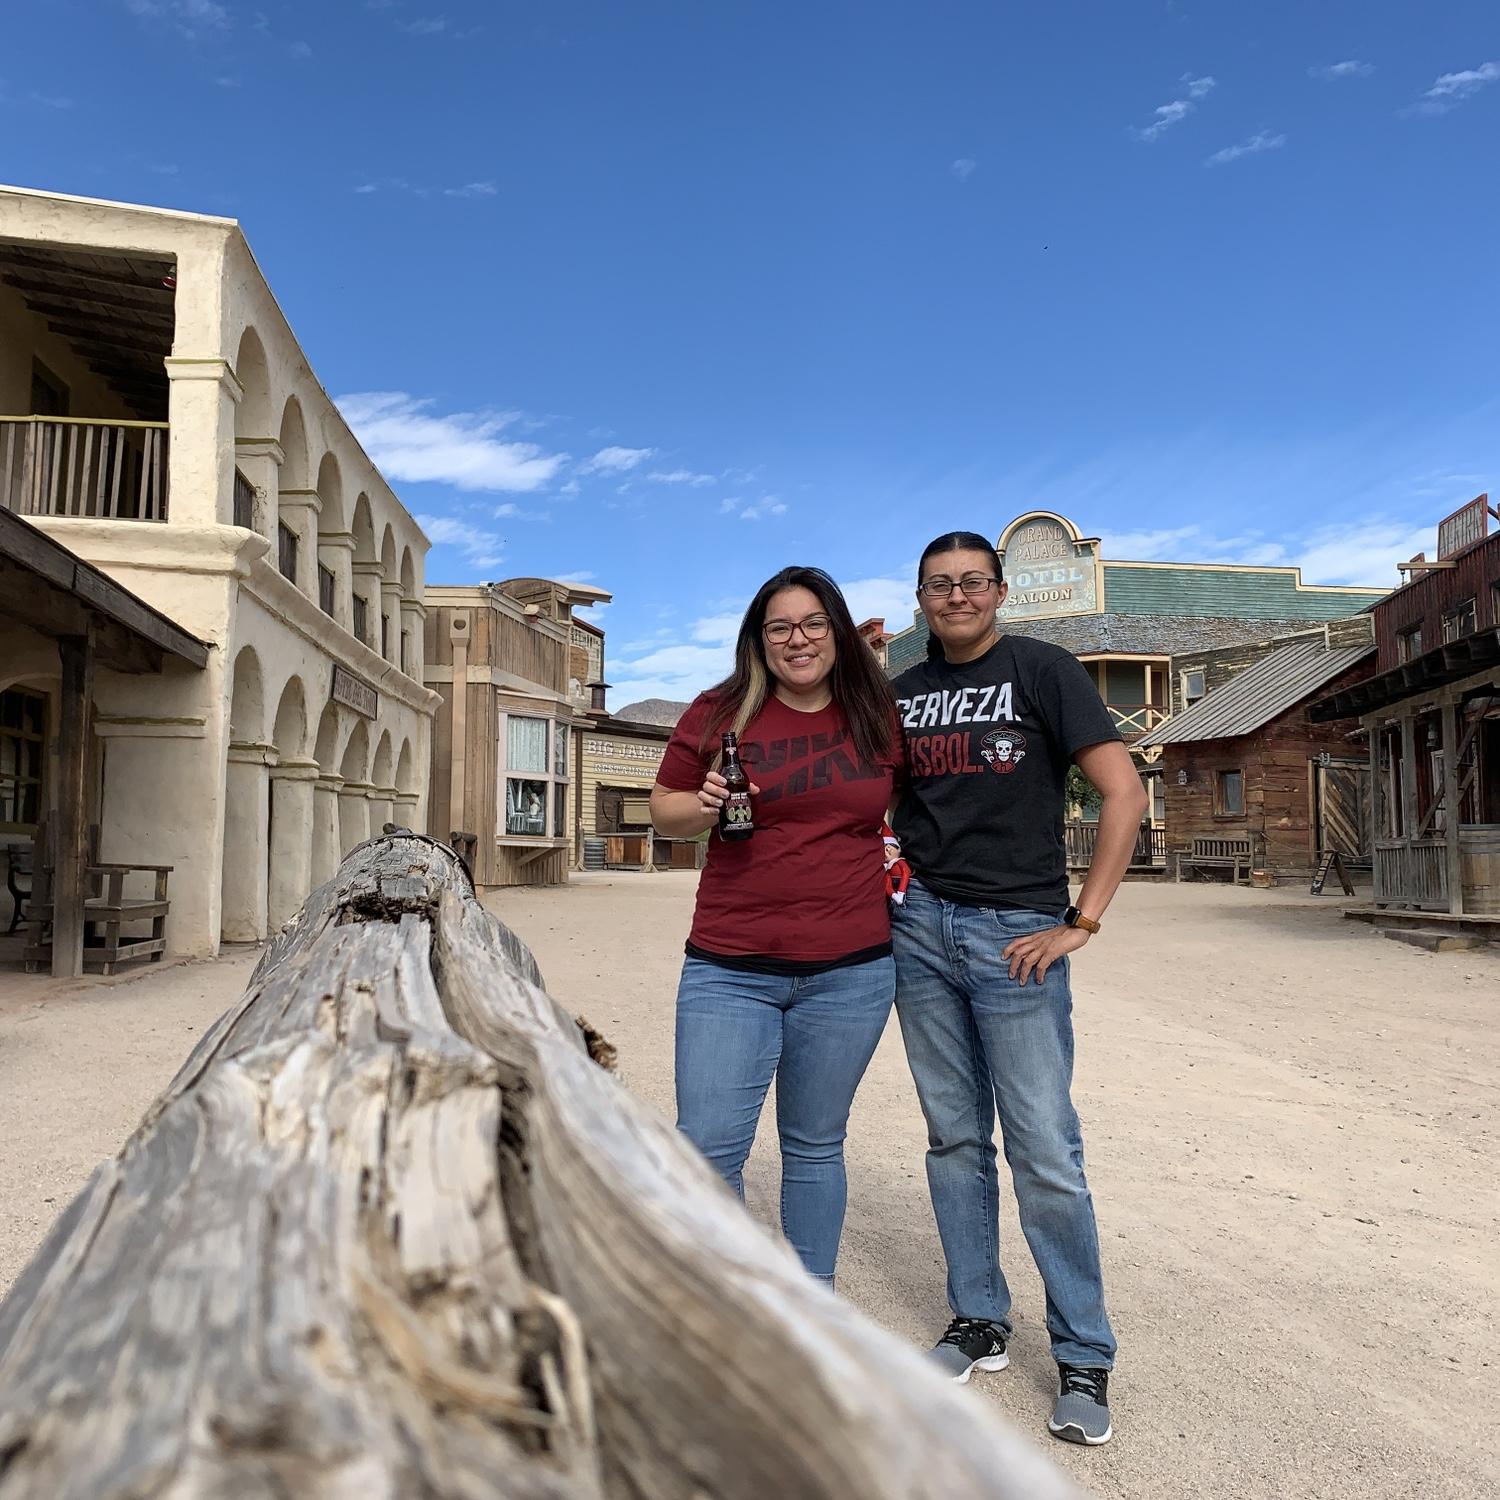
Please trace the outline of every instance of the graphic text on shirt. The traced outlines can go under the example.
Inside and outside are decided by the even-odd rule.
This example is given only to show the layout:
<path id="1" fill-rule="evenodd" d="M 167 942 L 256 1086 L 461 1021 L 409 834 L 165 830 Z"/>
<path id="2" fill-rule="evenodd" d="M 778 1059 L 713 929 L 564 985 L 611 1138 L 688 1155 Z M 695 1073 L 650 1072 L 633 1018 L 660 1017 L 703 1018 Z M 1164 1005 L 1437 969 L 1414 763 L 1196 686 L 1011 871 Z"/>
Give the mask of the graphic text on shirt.
<path id="1" fill-rule="evenodd" d="M 764 787 L 758 799 L 762 806 L 784 797 L 797 796 L 829 786 L 836 781 L 845 783 L 877 779 L 887 773 L 880 768 L 860 763 L 846 730 L 832 734 L 822 733 L 787 737 L 763 743 L 752 741 L 741 744 L 741 759 L 753 780 L 763 779 L 787 766 L 792 767 L 778 784 Z"/>

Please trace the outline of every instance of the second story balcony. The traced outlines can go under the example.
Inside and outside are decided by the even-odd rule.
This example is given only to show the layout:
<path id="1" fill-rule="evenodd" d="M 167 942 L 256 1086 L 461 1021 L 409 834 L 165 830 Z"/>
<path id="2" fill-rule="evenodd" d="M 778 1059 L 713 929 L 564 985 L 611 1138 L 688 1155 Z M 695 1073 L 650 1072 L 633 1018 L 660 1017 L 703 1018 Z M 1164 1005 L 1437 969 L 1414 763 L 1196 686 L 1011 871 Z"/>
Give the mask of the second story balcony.
<path id="1" fill-rule="evenodd" d="M 1127 744 L 1133 743 L 1160 724 L 1168 717 L 1168 709 L 1162 704 L 1115 703 L 1110 701 L 1106 706 L 1114 722 Z"/>
<path id="2" fill-rule="evenodd" d="M 166 423 L 116 419 L 95 421 L 83 418 L 0 414 L 0 506 L 27 516 L 61 516 L 158 521 L 168 520 L 168 428 Z"/>

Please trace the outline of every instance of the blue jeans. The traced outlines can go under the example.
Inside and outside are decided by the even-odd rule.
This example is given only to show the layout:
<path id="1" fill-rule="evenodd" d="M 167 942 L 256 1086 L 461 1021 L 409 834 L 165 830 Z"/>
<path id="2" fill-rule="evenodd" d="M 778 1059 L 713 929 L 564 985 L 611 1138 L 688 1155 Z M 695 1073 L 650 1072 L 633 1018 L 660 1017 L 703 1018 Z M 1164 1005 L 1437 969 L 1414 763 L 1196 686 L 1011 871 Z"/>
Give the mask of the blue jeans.
<path id="1" fill-rule="evenodd" d="M 782 1162 L 781 1217 L 783 1232 L 811 1275 L 832 1284 L 846 1204 L 843 1146 L 852 1100 L 889 1017 L 895 984 L 893 959 L 885 958 L 812 976 L 784 977 L 736 971 L 690 957 L 684 965 L 676 1004 L 676 1095 L 679 1127 L 743 1200 L 742 1170 L 751 1149 L 763 1103 L 773 1076 L 777 1079 L 777 1116 Z"/>
<path id="2" fill-rule="evenodd" d="M 898 1017 L 928 1129 L 927 1175 L 934 1211 L 948 1266 L 948 1298 L 954 1315 L 993 1320 L 1010 1333 L 1011 1295 L 999 1260 L 999 1190 L 994 1132 L 997 1115 L 1018 1204 L 1020 1223 L 1046 1289 L 1046 1319 L 1055 1360 L 1087 1367 L 1112 1368 L 1117 1347 L 1105 1311 L 1097 1230 L 1085 1174 L 1079 1121 L 1069 1095 L 1074 1061 L 1068 959 L 1053 964 L 1043 984 L 1014 982 L 1000 954 L 1011 940 L 1056 925 L 1058 918 L 1037 911 L 982 909 L 942 900 L 914 880 L 893 921 Z"/>

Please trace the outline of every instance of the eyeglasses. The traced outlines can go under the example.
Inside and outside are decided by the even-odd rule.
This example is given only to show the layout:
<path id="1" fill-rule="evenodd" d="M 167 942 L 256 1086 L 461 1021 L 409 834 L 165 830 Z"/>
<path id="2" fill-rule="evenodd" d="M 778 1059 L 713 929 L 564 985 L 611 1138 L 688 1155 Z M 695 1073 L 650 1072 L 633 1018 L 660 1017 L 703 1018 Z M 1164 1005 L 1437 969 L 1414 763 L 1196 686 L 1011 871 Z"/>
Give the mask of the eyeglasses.
<path id="1" fill-rule="evenodd" d="M 826 638 L 831 627 L 829 617 L 822 615 L 813 615 L 796 624 L 778 620 L 767 624 L 762 628 L 765 639 L 772 644 L 783 644 L 790 640 L 794 632 L 800 629 L 807 641 L 816 641 Z"/>
<path id="2" fill-rule="evenodd" d="M 917 593 L 931 599 L 949 599 L 955 587 L 960 589 L 966 597 L 983 596 L 1000 581 L 995 577 L 984 575 L 967 575 L 956 582 L 941 577 L 928 580 L 918 586 Z"/>

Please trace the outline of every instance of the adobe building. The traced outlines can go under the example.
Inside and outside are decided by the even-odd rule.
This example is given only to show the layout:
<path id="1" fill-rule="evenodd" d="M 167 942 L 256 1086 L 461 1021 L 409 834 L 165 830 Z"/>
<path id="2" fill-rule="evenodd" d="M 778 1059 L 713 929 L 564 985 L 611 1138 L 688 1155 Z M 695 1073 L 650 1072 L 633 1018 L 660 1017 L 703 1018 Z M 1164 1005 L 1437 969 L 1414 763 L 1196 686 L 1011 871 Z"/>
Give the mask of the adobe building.
<path id="1" fill-rule="evenodd" d="M 574 856 L 576 807 L 573 737 L 584 711 L 573 694 L 575 610 L 610 601 L 608 592 L 574 583 L 528 577 L 474 586 L 430 586 L 426 591 L 425 680 L 440 698 L 434 724 L 428 831 L 443 841 L 453 840 L 469 858 L 476 884 L 486 887 L 564 883 Z"/>
<path id="2" fill-rule="evenodd" d="M 1404 924 L 1428 924 L 1440 931 L 1459 926 L 1491 936 L 1500 933 L 1500 534 L 1490 534 L 1489 521 L 1497 513 L 1483 494 L 1439 523 L 1436 557 L 1421 555 L 1401 567 L 1409 579 L 1372 609 L 1376 644 L 1375 675 L 1327 694 L 1311 710 L 1314 722 L 1331 723 L 1357 717 L 1368 759 L 1371 790 L 1368 813 L 1374 865 L 1373 915 L 1399 911 Z"/>
<path id="3" fill-rule="evenodd" d="M 60 649 L 42 616 L 0 618 L 0 761 L 7 773 L 0 838 L 32 850 L 42 823 L 98 830 L 91 858 L 135 866 L 171 866 L 164 940 L 168 954 L 212 955 L 222 941 L 259 941 L 278 928 L 353 847 L 388 820 L 423 822 L 433 695 L 422 684 L 422 580 L 428 542 L 327 397 L 234 220 L 0 187 L 0 503 L 85 565 L 53 601 L 57 618 L 75 618 L 78 595 L 109 581 L 115 611 L 137 600 L 147 656 L 115 639 L 91 677 Z M 62 725 L 76 727 L 82 762 L 63 755 Z M 121 664 L 159 657 L 160 670 L 124 671 Z M 17 531 L 13 547 L 53 566 Z M 85 766 L 81 794 L 65 766 Z"/>

